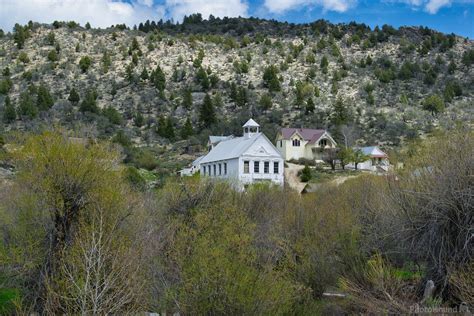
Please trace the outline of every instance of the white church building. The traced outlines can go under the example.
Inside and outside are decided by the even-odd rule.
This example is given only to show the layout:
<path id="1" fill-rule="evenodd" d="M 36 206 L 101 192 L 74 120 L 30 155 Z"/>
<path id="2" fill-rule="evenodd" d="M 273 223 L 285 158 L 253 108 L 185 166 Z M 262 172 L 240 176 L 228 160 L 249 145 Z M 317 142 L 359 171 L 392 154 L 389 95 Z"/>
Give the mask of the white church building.
<path id="1" fill-rule="evenodd" d="M 243 137 L 231 137 L 220 139 L 218 143 L 211 149 L 209 153 L 200 160 L 200 172 L 201 176 L 223 179 L 227 179 L 235 181 L 240 185 L 246 185 L 258 182 L 267 182 L 282 186 L 284 183 L 284 161 L 282 156 L 272 143 L 264 134 L 260 132 L 260 125 L 250 118 L 243 126 Z"/>

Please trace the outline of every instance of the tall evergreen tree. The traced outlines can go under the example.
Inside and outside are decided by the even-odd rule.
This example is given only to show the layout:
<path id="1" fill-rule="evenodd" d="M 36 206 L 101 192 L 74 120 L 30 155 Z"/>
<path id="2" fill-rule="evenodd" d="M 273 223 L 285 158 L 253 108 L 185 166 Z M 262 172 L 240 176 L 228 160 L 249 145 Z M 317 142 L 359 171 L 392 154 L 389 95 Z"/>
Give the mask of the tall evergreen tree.
<path id="1" fill-rule="evenodd" d="M 5 109 L 3 115 L 3 119 L 5 123 L 10 123 L 16 120 L 16 113 L 15 106 L 13 105 L 9 96 L 8 95 L 5 99 L 5 106 L 4 104 Z"/>
<path id="2" fill-rule="evenodd" d="M 202 103 L 199 115 L 199 119 L 203 126 L 203 127 L 207 128 L 214 124 L 216 121 L 216 115 L 214 107 L 211 98 L 208 93 L 206 94 Z"/>
<path id="3" fill-rule="evenodd" d="M 31 119 L 35 118 L 38 114 L 38 109 L 34 103 L 29 91 L 24 91 L 20 96 L 19 110 L 19 114 L 26 117 Z"/>
<path id="4" fill-rule="evenodd" d="M 76 105 L 80 101 L 80 97 L 78 93 L 75 89 L 76 88 L 72 88 L 70 91 L 68 99 L 72 104 Z"/>
<path id="5" fill-rule="evenodd" d="M 192 97 L 191 90 L 187 88 L 183 91 L 182 102 L 182 106 L 187 109 L 189 109 L 192 107 L 193 101 Z"/>
<path id="6" fill-rule="evenodd" d="M 348 122 L 350 118 L 350 114 L 341 97 L 338 97 L 338 98 L 334 104 L 333 107 L 332 115 L 332 119 L 333 123 L 337 126 L 342 125 Z"/>
<path id="7" fill-rule="evenodd" d="M 160 92 L 164 91 L 164 90 L 166 86 L 166 78 L 164 73 L 159 65 L 158 65 L 154 71 L 152 73 L 151 79 L 154 85 Z"/>
<path id="8" fill-rule="evenodd" d="M 42 84 L 38 87 L 37 92 L 37 108 L 41 111 L 45 111 L 49 109 L 53 106 L 54 102 L 53 98 L 50 93 L 48 88 L 44 85 Z"/>
<path id="9" fill-rule="evenodd" d="M 194 133 L 191 121 L 190 120 L 188 116 L 184 125 L 181 130 L 181 135 L 180 133 L 181 138 L 186 139 L 193 135 Z"/>
<path id="10" fill-rule="evenodd" d="M 86 95 L 80 106 L 80 110 L 81 112 L 85 112 L 98 113 L 99 111 L 96 100 L 97 98 L 95 91 L 91 90 L 89 90 L 86 94 Z"/>
<path id="11" fill-rule="evenodd" d="M 307 102 L 306 103 L 305 112 L 306 114 L 313 113 L 315 109 L 315 106 L 312 98 L 308 98 Z"/>
<path id="12" fill-rule="evenodd" d="M 165 137 L 171 140 L 175 138 L 174 127 L 171 117 L 169 117 L 166 119 L 165 128 Z"/>

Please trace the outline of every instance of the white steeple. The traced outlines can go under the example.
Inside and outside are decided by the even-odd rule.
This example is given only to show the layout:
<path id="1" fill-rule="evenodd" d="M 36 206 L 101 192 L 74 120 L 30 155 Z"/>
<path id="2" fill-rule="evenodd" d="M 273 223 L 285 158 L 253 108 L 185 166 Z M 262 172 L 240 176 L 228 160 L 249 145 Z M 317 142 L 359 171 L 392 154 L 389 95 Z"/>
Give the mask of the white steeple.
<path id="1" fill-rule="evenodd" d="M 260 125 L 252 119 L 249 119 L 243 126 L 243 131 L 244 137 L 249 138 L 258 133 L 259 133 L 259 129 Z"/>

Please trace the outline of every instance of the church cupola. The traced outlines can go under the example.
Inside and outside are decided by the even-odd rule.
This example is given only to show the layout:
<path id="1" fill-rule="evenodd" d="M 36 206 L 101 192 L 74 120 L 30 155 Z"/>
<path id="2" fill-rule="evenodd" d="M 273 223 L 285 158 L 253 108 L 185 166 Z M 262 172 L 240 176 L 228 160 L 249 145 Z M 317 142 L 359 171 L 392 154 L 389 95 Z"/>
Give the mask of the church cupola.
<path id="1" fill-rule="evenodd" d="M 260 125 L 252 119 L 249 119 L 243 126 L 243 134 L 245 138 L 250 138 L 254 135 L 258 133 L 259 133 L 259 129 Z"/>

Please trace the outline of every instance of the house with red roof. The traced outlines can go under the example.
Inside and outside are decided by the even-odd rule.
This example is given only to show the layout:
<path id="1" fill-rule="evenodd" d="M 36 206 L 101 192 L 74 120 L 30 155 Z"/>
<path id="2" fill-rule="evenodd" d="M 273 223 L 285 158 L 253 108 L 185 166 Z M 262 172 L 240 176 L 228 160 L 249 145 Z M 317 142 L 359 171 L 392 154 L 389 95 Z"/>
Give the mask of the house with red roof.
<path id="1" fill-rule="evenodd" d="M 334 148 L 338 145 L 326 130 L 320 129 L 296 128 L 281 128 L 276 138 L 276 147 L 280 152 L 286 161 L 287 160 L 298 159 L 303 158 L 311 160 L 322 160 L 323 155 L 325 150 Z"/>
<path id="2" fill-rule="evenodd" d="M 377 146 L 368 146 L 370 147 L 353 148 L 362 152 L 367 158 L 367 160 L 358 164 L 358 170 L 381 171 L 388 171 L 390 167 L 389 159 L 388 155 L 384 152 Z M 355 164 L 352 162 L 345 166 L 348 168 L 355 168 Z"/>

